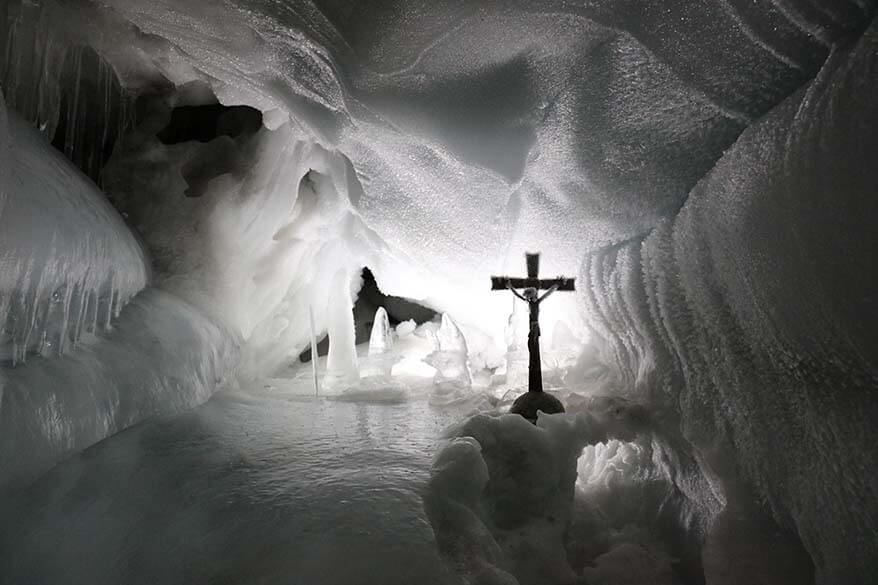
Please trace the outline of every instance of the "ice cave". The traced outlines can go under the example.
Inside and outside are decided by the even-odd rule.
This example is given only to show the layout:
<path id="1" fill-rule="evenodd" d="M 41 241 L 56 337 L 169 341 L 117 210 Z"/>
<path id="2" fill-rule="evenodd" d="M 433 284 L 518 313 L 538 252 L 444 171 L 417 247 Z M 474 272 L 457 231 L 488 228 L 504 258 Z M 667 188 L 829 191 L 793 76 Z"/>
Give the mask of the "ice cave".
<path id="1" fill-rule="evenodd" d="M 0 585 L 878 585 L 878 0 L 0 0 Z M 563 407 L 516 414 L 517 396 L 533 396 L 535 367 L 545 396 Z M 538 254 L 548 300 L 512 285 L 537 278 L 527 254 Z"/>

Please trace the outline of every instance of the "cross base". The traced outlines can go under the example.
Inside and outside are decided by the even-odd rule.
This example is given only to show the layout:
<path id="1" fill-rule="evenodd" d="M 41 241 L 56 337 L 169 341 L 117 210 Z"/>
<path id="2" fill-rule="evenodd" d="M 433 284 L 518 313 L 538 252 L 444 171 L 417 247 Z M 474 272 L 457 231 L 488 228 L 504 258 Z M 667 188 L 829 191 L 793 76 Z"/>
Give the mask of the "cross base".
<path id="1" fill-rule="evenodd" d="M 538 392 L 529 391 L 518 397 L 514 402 L 509 412 L 512 414 L 518 414 L 535 424 L 537 419 L 537 411 L 541 411 L 547 414 L 565 413 L 564 405 L 557 398 L 550 394 L 542 391 Z"/>

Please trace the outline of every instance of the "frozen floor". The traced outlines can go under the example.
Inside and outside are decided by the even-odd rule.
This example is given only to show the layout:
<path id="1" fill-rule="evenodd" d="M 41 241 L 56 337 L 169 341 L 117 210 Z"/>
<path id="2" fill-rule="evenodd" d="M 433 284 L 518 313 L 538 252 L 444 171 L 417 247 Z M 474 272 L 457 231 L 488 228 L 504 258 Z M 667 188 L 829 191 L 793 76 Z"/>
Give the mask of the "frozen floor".
<path id="1" fill-rule="evenodd" d="M 300 585 L 344 584 L 419 585 L 457 583 L 440 562 L 420 497 L 442 430 L 468 413 L 468 407 L 434 408 L 423 398 L 392 404 L 333 401 L 299 396 L 261 385 L 251 391 L 219 394 L 195 411 L 142 424 L 102 442 L 54 469 L 16 499 L 3 503 L 0 537 L 0 581 L 5 584 L 103 584 L 286 583 Z"/>

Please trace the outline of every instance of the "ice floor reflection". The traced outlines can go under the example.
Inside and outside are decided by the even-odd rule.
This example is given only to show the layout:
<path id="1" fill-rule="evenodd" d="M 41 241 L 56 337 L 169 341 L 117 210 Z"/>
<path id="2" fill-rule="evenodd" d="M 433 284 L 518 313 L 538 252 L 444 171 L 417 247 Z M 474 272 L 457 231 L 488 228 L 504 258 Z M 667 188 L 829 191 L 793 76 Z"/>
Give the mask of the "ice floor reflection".
<path id="1" fill-rule="evenodd" d="M 182 415 L 150 421 L 111 438 L 52 470 L 16 501 L 8 502 L 0 545 L 0 580 L 4 583 L 179 584 L 202 583 L 380 584 L 455 584 L 437 554 L 433 533 L 425 517 L 420 496 L 441 431 L 468 412 L 467 404 L 439 409 L 420 398 L 393 404 L 350 402 L 301 397 L 261 382 L 255 389 L 217 395 L 204 406 Z"/>

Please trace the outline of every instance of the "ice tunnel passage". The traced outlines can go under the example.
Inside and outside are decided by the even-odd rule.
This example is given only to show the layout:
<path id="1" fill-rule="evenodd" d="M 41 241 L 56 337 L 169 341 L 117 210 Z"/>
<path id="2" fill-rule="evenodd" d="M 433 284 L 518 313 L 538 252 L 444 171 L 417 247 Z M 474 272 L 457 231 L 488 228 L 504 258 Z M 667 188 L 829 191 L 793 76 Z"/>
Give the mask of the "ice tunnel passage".
<path id="1" fill-rule="evenodd" d="M 341 2 L 6 0 L 0 6 L 0 546 L 0 583 L 175 583 L 820 584 L 873 583 L 878 577 L 878 450 L 874 447 L 878 381 L 876 194 L 878 28 L 874 0 L 591 2 Z M 504 413 L 526 366 L 521 309 L 509 294 L 489 291 L 488 274 L 519 272 L 525 251 L 542 251 L 545 273 L 576 277 L 577 294 L 547 302 L 541 318 L 545 382 L 568 409 L 532 424 Z M 373 308 L 369 334 L 355 332 L 364 265 L 385 294 L 435 309 L 437 318 L 406 325 Z M 296 358 L 327 331 L 336 348 L 310 365 Z"/>

